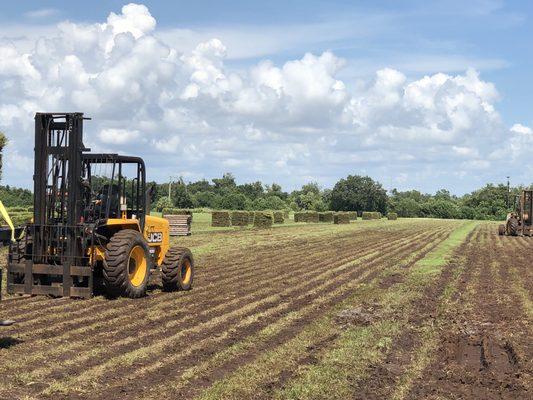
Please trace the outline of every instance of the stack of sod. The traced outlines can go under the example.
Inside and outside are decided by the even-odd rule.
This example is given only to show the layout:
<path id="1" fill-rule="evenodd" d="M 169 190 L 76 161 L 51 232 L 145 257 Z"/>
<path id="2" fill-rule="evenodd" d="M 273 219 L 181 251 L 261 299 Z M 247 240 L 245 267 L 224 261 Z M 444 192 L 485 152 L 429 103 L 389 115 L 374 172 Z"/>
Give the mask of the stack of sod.
<path id="1" fill-rule="evenodd" d="M 230 213 L 227 211 L 212 211 L 212 222 L 211 226 L 216 227 L 227 227 L 231 226 L 231 222 Z"/>
<path id="2" fill-rule="evenodd" d="M 272 212 L 264 211 L 256 211 L 254 217 L 254 227 L 261 228 L 271 228 L 273 223 L 273 216 Z"/>
<path id="3" fill-rule="evenodd" d="M 304 222 L 302 217 L 303 215 L 303 213 L 301 212 L 295 212 L 294 215 L 294 222 Z"/>
<path id="4" fill-rule="evenodd" d="M 379 212 L 363 212 L 362 215 L 362 219 L 365 220 L 375 220 L 380 219 L 382 218 L 382 214 Z"/>
<path id="5" fill-rule="evenodd" d="M 162 215 L 193 215 L 193 211 L 189 209 L 168 208 L 165 208 L 162 213 L 164 214 Z"/>
<path id="6" fill-rule="evenodd" d="M 333 218 L 334 224 L 349 224 L 350 222 L 350 217 L 349 213 L 343 212 L 338 212 L 336 213 L 335 213 Z"/>
<path id="7" fill-rule="evenodd" d="M 319 215 L 319 222 L 324 222 L 329 223 L 333 222 L 334 213 L 332 211 L 328 211 L 326 212 L 320 212 Z"/>
<path id="8" fill-rule="evenodd" d="M 247 226 L 249 222 L 249 212 L 247 211 L 233 211 L 231 214 L 231 225 L 234 226 Z"/>
<path id="9" fill-rule="evenodd" d="M 348 212 L 350 220 L 351 221 L 353 221 L 357 220 L 357 212 L 355 211 L 350 211 Z"/>
<path id="10" fill-rule="evenodd" d="M 319 221 L 319 213 L 315 211 L 307 211 L 306 214 L 306 222 L 313 223 L 318 223 Z"/>
<path id="11" fill-rule="evenodd" d="M 274 211 L 273 214 L 273 220 L 274 224 L 281 224 L 285 222 L 284 218 L 284 214 L 283 211 Z"/>
<path id="12" fill-rule="evenodd" d="M 397 220 L 398 217 L 397 213 L 393 212 L 389 212 L 387 216 L 388 220 Z"/>
<path id="13" fill-rule="evenodd" d="M 253 211 L 248 211 L 248 224 L 253 224 L 254 220 L 254 216 L 255 212 Z"/>

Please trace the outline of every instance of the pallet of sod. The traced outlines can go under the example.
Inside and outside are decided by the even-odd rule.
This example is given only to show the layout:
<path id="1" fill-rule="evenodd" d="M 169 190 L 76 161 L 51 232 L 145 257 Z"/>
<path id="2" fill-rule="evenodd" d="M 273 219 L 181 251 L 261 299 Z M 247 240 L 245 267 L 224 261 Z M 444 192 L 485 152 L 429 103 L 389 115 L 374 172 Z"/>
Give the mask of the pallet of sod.
<path id="1" fill-rule="evenodd" d="M 334 216 L 333 220 L 334 224 L 349 224 L 350 222 L 350 217 L 348 213 L 344 212 L 337 212 L 339 213 L 335 213 Z"/>
<path id="2" fill-rule="evenodd" d="M 295 222 L 317 223 L 319 222 L 319 213 L 315 211 L 304 211 L 306 212 L 301 212 L 295 213 Z"/>
<path id="3" fill-rule="evenodd" d="M 334 216 L 334 212 L 330 211 L 326 211 L 328 212 L 320 212 L 319 215 L 319 222 L 322 222 L 329 223 L 333 222 Z"/>
<path id="4" fill-rule="evenodd" d="M 350 220 L 353 221 L 357 220 L 358 217 L 357 212 L 358 211 L 350 211 L 348 212 Z"/>
<path id="5" fill-rule="evenodd" d="M 365 220 L 372 220 L 381 219 L 382 216 L 380 212 L 363 212 L 362 215 L 362 219 Z"/>
<path id="6" fill-rule="evenodd" d="M 232 226 L 247 226 L 249 222 L 249 212 L 247 211 L 233 211 L 231 214 L 231 222 Z"/>
<path id="7" fill-rule="evenodd" d="M 273 220 L 274 218 L 272 212 L 262 211 L 256 211 L 254 217 L 254 227 L 259 228 L 271 228 L 273 224 Z"/>
<path id="8" fill-rule="evenodd" d="M 397 213 L 393 212 L 389 212 L 387 215 L 388 220 L 397 220 L 398 216 Z"/>
<path id="9" fill-rule="evenodd" d="M 169 223 L 169 232 L 170 236 L 187 236 L 191 235 L 192 213 L 190 214 L 164 214 L 163 218 L 167 219 Z"/>
<path id="10" fill-rule="evenodd" d="M 212 211 L 212 221 L 211 226 L 214 227 L 229 227 L 231 226 L 231 222 L 230 213 L 227 211 Z"/>
<path id="11" fill-rule="evenodd" d="M 274 211 L 273 214 L 273 222 L 276 224 L 283 224 L 285 221 L 284 215 L 283 211 Z"/>

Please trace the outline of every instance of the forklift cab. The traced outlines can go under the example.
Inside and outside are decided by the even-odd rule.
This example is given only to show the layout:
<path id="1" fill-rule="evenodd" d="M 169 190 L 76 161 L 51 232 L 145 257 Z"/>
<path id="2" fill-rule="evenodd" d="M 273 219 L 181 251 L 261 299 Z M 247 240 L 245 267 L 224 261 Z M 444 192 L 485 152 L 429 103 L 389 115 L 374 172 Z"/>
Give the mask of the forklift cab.
<path id="1" fill-rule="evenodd" d="M 105 225 L 109 219 L 132 219 L 138 221 L 141 231 L 144 229 L 147 205 L 146 190 L 145 166 L 143 160 L 137 157 L 122 156 L 115 154 L 86 154 L 84 158 L 82 170 L 83 205 L 82 217 L 84 223 L 93 223 L 97 225 Z"/>

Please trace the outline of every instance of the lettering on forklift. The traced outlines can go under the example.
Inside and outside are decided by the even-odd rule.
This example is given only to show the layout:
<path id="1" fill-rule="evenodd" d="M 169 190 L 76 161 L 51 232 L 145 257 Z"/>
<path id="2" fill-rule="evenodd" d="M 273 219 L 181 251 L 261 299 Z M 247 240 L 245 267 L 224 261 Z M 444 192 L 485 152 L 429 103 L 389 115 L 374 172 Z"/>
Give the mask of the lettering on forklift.
<path id="1" fill-rule="evenodd" d="M 151 234 L 150 232 L 147 239 L 148 243 L 159 243 L 163 241 L 163 233 L 161 232 L 152 232 Z"/>

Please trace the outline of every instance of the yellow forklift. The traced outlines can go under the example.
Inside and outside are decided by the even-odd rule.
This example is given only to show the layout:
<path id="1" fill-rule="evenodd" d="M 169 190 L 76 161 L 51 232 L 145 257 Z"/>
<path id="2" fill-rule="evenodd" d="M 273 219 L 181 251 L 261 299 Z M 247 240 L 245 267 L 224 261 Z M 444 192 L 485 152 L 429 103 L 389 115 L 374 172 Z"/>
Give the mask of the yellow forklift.
<path id="1" fill-rule="evenodd" d="M 194 277 L 194 263 L 191 251 L 183 247 L 169 247 L 169 224 L 166 219 L 149 216 L 151 196 L 146 187 L 146 168 L 142 158 L 115 154 L 93 154 L 83 145 L 83 125 L 86 118 L 80 113 L 37 113 L 35 117 L 34 213 L 32 222 L 25 227 L 24 238 L 11 245 L 8 258 L 7 279 L 7 293 L 88 298 L 101 292 L 109 297 L 139 298 L 146 294 L 149 278 L 153 271 L 160 269 L 164 291 L 191 290 Z"/>

